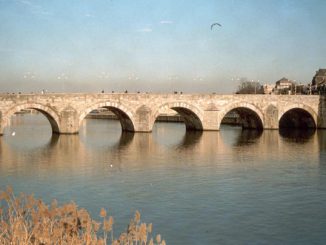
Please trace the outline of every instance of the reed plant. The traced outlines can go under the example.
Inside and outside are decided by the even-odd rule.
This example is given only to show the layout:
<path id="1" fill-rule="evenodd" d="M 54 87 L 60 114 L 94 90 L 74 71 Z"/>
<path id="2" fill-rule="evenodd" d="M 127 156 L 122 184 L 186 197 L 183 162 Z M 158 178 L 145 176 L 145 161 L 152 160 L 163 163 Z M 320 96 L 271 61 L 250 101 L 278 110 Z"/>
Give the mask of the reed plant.
<path id="1" fill-rule="evenodd" d="M 17 197 L 10 186 L 3 191 L 0 190 L 0 245 L 27 245 L 32 244 L 43 245 L 54 244 L 63 245 L 67 244 L 104 245 L 108 244 L 117 245 L 165 245 L 165 241 L 161 239 L 161 235 L 157 235 L 155 239 L 151 238 L 152 230 L 152 224 L 141 223 L 141 214 L 136 210 L 134 218 L 130 222 L 125 231 L 115 238 L 113 232 L 113 227 L 114 221 L 113 217 L 108 215 L 106 210 L 102 208 L 99 214 L 101 221 L 94 220 L 86 209 L 80 208 L 73 202 L 61 205 L 58 205 L 57 201 L 53 200 L 51 204 L 47 205 L 40 199 L 36 199 L 33 195 L 29 195 L 22 193 Z"/>

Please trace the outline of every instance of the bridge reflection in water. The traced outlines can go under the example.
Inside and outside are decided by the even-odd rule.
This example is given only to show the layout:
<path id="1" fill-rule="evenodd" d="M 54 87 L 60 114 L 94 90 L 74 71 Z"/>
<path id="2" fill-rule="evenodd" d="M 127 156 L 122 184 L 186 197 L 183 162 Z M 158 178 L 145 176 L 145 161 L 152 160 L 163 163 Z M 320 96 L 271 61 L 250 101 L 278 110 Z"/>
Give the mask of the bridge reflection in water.
<path id="1" fill-rule="evenodd" d="M 51 130 L 46 120 L 40 115 L 34 116 L 27 115 L 16 117 L 12 127 L 0 140 L 1 168 L 5 168 L 12 164 L 19 164 L 22 153 L 28 163 L 39 162 L 48 163 L 47 167 L 52 169 L 61 168 L 81 168 L 80 164 L 94 159 L 105 164 L 109 163 L 120 164 L 143 164 L 154 155 L 157 159 L 164 159 L 163 155 L 173 152 L 182 159 L 209 157 L 216 159 L 229 155 L 237 158 L 235 152 L 240 151 L 242 157 L 246 155 L 255 157 L 258 161 L 265 158 L 269 158 L 273 152 L 277 152 L 276 157 L 286 158 L 294 154 L 298 154 L 298 147 L 293 147 L 293 143 L 309 144 L 309 148 L 301 147 L 300 155 L 309 150 L 309 155 L 318 156 L 320 142 L 325 133 L 321 130 L 318 134 L 316 130 L 283 129 L 279 131 L 269 131 L 242 129 L 238 127 L 222 126 L 222 130 L 209 132 L 186 131 L 184 124 L 156 123 L 152 134 L 145 133 L 140 134 L 122 131 L 118 121 L 107 121 L 92 119 L 85 119 L 79 135 L 52 135 Z M 21 168 L 33 174 L 33 165 L 26 165 L 22 164 Z M 39 125 L 35 131 L 35 120 Z M 15 136 L 10 135 L 15 130 Z M 165 164 L 175 164 L 173 161 Z"/>
<path id="2" fill-rule="evenodd" d="M 34 193 L 49 203 L 55 197 L 61 202 L 73 200 L 79 205 L 88 209 L 96 218 L 101 207 L 107 207 L 115 218 L 121 222 L 115 225 L 115 233 L 122 231 L 135 209 L 139 209 L 145 216 L 145 220 L 155 224 L 155 230 L 163 234 L 165 239 L 172 244 L 247 244 L 268 240 L 272 243 L 299 244 L 302 237 L 311 241 L 324 241 L 326 218 L 324 204 L 326 200 L 326 131 L 250 130 L 243 130 L 239 127 L 222 126 L 221 131 L 203 132 L 186 132 L 184 124 L 166 123 L 156 123 L 152 133 L 123 133 L 118 121 L 95 120 L 91 119 L 84 120 L 79 135 L 52 135 L 50 126 L 47 119 L 38 114 L 13 117 L 13 122 L 0 140 L 0 187 L 12 185 L 17 192 Z"/>

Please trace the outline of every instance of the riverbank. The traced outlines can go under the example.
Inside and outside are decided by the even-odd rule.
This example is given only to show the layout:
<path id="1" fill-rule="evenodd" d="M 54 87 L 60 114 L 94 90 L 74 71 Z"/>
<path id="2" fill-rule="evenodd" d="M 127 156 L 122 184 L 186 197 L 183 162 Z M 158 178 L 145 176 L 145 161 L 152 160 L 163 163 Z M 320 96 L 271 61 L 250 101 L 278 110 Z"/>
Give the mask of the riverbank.
<path id="1" fill-rule="evenodd" d="M 85 117 L 88 119 L 103 119 L 114 120 L 118 120 L 118 118 L 115 114 L 108 110 L 95 110 L 90 113 Z M 183 117 L 181 115 L 177 114 L 160 114 L 156 119 L 157 122 L 166 122 L 183 123 L 184 121 Z M 241 125 L 241 121 L 239 117 L 236 114 L 232 113 L 231 114 L 227 114 L 222 121 L 223 124 L 232 125 Z M 38 111 L 30 109 L 26 109 L 15 113 L 16 114 L 29 114 L 38 113 Z"/>
<path id="2" fill-rule="evenodd" d="M 86 117 L 88 119 L 103 119 L 118 120 L 118 117 L 113 113 L 109 111 L 102 111 L 98 112 L 93 112 L 89 113 Z M 177 114 L 172 115 L 170 114 L 160 114 L 156 119 L 157 122 L 172 122 L 183 123 L 184 121 L 183 117 L 181 115 Z M 241 124 L 240 119 L 238 116 L 230 115 L 231 116 L 226 115 L 222 122 L 224 124 L 235 125 L 239 125 Z"/>
<path id="3" fill-rule="evenodd" d="M 103 119 L 118 120 L 118 118 L 115 114 L 108 112 L 100 112 L 98 113 L 90 113 L 85 117 L 88 119 Z M 156 121 L 163 122 L 184 122 L 183 118 L 179 115 L 178 114 L 174 115 L 164 115 L 162 114 L 157 117 Z"/>

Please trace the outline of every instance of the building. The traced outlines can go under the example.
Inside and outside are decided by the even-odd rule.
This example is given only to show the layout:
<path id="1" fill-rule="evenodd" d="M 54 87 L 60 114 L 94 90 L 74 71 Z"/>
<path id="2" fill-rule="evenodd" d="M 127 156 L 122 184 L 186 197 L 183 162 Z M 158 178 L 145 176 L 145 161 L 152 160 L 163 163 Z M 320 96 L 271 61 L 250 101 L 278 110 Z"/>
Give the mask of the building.
<path id="1" fill-rule="evenodd" d="M 319 69 L 316 73 L 312 80 L 311 85 L 310 93 L 315 94 L 321 94 L 325 95 L 326 93 L 326 69 Z"/>
<path id="2" fill-rule="evenodd" d="M 263 86 L 264 94 L 272 94 L 274 90 L 275 86 L 276 85 L 270 84 L 264 84 Z"/>
<path id="3" fill-rule="evenodd" d="M 319 69 L 316 73 L 312 80 L 312 86 L 316 86 L 318 87 L 324 85 L 325 87 L 326 83 L 326 69 Z"/>
<path id="4" fill-rule="evenodd" d="M 277 94 L 290 94 L 292 93 L 292 89 L 295 87 L 295 83 L 292 81 L 284 77 L 283 78 L 277 81 L 274 89 L 274 93 Z"/>

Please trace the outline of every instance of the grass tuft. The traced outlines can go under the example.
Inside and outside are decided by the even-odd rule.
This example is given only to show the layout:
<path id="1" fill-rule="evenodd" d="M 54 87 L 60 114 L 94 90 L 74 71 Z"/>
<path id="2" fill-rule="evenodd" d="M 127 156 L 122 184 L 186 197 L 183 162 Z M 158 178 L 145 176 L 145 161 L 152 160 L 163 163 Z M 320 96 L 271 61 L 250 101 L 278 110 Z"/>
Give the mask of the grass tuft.
<path id="1" fill-rule="evenodd" d="M 117 245 L 166 245 L 165 241 L 161 239 L 160 235 L 156 235 L 156 244 L 151 236 L 152 230 L 152 224 L 141 223 L 140 214 L 137 210 L 134 217 L 130 222 L 125 232 L 121 233 L 116 239 L 113 235 L 113 228 L 114 220 L 112 216 L 108 216 L 106 211 L 103 207 L 100 212 L 101 221 L 94 220 L 86 209 L 80 208 L 73 202 L 59 206 L 56 200 L 52 201 L 51 205 L 46 205 L 41 199 L 37 199 L 32 195 L 27 195 L 23 193 L 16 197 L 11 187 L 7 187 L 5 191 L 0 191 L 0 245 L 10 244 L 15 245 L 26 245 L 69 244 L 104 245 L 108 244 Z"/>

